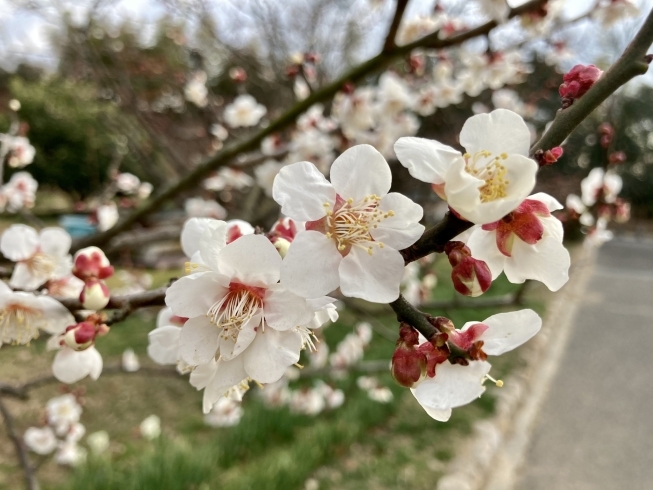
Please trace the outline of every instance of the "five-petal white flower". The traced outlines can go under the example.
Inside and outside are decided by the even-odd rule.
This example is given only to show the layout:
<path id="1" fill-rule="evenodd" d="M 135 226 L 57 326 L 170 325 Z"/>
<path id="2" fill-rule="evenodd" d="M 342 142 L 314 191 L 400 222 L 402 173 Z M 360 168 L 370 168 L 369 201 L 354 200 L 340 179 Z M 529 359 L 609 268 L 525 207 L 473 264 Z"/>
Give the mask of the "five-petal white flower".
<path id="1" fill-rule="evenodd" d="M 389 166 L 381 154 L 369 145 L 359 145 L 349 149 L 339 156 L 331 166 L 330 183 L 311 162 L 295 163 L 281 169 L 273 184 L 273 197 L 282 207 L 282 213 L 297 221 L 306 221 L 306 230 L 297 234 L 284 259 L 281 271 L 282 283 L 295 293 L 310 298 L 324 295 L 339 287 L 344 295 L 362 298 L 374 302 L 391 302 L 397 298 L 404 268 L 404 260 L 398 251 L 412 245 L 422 234 L 424 227 L 418 223 L 424 214 L 421 207 L 400 193 L 389 193 L 392 178 Z"/>
<path id="2" fill-rule="evenodd" d="M 535 161 L 529 158 L 530 132 L 520 115 L 505 109 L 498 109 L 490 113 L 475 115 L 467 120 L 460 133 L 460 143 L 466 150 L 465 154 L 433 140 L 410 137 L 400 138 L 395 144 L 395 151 L 399 160 L 409 171 L 412 176 L 422 181 L 432 183 L 435 190 L 459 216 L 476 224 L 484 224 L 496 221 L 511 212 L 528 196 L 535 184 L 535 177 L 538 167 Z"/>

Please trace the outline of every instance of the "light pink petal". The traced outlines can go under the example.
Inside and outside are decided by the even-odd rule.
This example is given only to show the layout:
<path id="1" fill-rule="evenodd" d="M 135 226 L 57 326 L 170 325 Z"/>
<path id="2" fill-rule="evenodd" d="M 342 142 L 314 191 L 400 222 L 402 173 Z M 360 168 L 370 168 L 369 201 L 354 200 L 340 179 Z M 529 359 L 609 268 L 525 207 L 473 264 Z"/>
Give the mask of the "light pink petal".
<path id="1" fill-rule="evenodd" d="M 281 212 L 290 218 L 301 221 L 312 221 L 320 219 L 326 215 L 324 204 L 329 203 L 332 207 L 335 202 L 336 193 L 333 187 L 319 170 L 311 162 L 298 162 L 282 168 L 274 180 L 272 191 L 274 200 L 281 206 Z"/>
<path id="2" fill-rule="evenodd" d="M 300 334 L 293 331 L 281 332 L 271 329 L 266 329 L 264 333 L 259 333 L 254 341 L 243 355 L 245 369 L 249 377 L 261 383 L 270 383 L 280 380 L 287 368 L 299 360 L 302 343 Z"/>
<path id="3" fill-rule="evenodd" d="M 330 180 L 336 192 L 345 200 L 351 198 L 355 201 L 362 200 L 365 196 L 374 195 L 383 196 L 387 194 L 391 187 L 392 176 L 389 166 L 383 156 L 372 146 L 364 144 L 352 147 L 341 154 L 334 162 L 330 171 Z"/>
<path id="4" fill-rule="evenodd" d="M 394 144 L 394 149 L 398 159 L 403 166 L 407 168 L 411 176 L 424 182 L 436 184 L 441 184 L 445 182 L 446 171 L 457 159 L 461 159 L 461 153 L 457 150 L 433 140 L 413 137 L 402 137 Z"/>
<path id="5" fill-rule="evenodd" d="M 212 305 L 224 297 L 227 293 L 228 280 L 218 274 L 211 272 L 194 274 L 180 278 L 171 285 L 166 292 L 166 305 L 171 308 L 174 314 L 181 317 L 188 318 L 203 316 L 207 314 Z"/>
<path id="6" fill-rule="evenodd" d="M 388 247 L 381 248 L 374 246 L 371 256 L 365 249 L 353 247 L 351 251 L 342 261 L 339 267 L 341 293 L 346 296 L 359 298 L 378 303 L 389 303 L 397 299 L 399 295 L 399 288 L 404 272 L 404 259 L 398 251 Z"/>
<path id="7" fill-rule="evenodd" d="M 35 229 L 25 225 L 19 224 L 14 224 L 9 227 L 2 235 L 0 239 L 0 250 L 5 257 L 14 262 L 27 259 L 34 255 L 38 249 L 40 243 L 38 234 Z"/>
<path id="8" fill-rule="evenodd" d="M 336 247 L 335 241 L 316 231 L 304 231 L 299 233 L 291 244 L 281 266 L 281 283 L 292 292 L 306 298 L 313 298 L 327 294 L 337 288 L 340 283 L 338 268 L 342 258 Z"/>
<path id="9" fill-rule="evenodd" d="M 265 287 L 278 283 L 282 259 L 273 244 L 264 235 L 246 235 L 227 245 L 218 256 L 218 266 L 221 273 L 235 281 L 252 286 Z"/>
<path id="10" fill-rule="evenodd" d="M 218 347 L 220 328 L 213 324 L 204 316 L 197 317 L 189 319 L 182 328 L 180 336 L 180 355 L 183 360 L 191 366 L 195 366 L 206 363 L 215 357 Z"/>

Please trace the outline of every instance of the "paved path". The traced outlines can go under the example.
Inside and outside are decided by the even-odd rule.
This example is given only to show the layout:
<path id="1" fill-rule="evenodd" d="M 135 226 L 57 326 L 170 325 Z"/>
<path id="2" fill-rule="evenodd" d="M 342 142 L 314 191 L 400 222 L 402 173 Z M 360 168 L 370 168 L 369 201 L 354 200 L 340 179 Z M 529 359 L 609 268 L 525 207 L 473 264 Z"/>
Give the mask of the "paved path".
<path id="1" fill-rule="evenodd" d="M 518 481 L 516 490 L 653 490 L 653 240 L 619 238 L 603 246 L 599 253 L 597 263 L 576 316 L 570 340 L 556 376 L 541 410 Z"/>

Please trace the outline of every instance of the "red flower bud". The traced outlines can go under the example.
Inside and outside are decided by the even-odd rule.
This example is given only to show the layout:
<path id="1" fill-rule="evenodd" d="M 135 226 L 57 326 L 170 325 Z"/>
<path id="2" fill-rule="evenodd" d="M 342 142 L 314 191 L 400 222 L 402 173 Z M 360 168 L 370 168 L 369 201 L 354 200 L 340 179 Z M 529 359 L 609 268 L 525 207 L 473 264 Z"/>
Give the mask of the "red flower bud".
<path id="1" fill-rule="evenodd" d="M 232 67 L 229 72 L 230 78 L 236 82 L 237 83 L 241 83 L 247 80 L 247 74 L 246 72 L 243 68 L 239 67 Z"/>
<path id="2" fill-rule="evenodd" d="M 79 351 L 84 350 L 93 345 L 97 336 L 100 335 L 104 335 L 108 332 L 109 327 L 103 324 L 97 324 L 92 321 L 86 321 L 67 327 L 60 344 L 65 345 L 74 350 Z"/>
<path id="3" fill-rule="evenodd" d="M 563 76 L 563 83 L 559 88 L 559 93 L 563 101 L 563 108 L 570 106 L 574 100 L 579 98 L 587 92 L 604 72 L 594 65 L 579 65 L 573 67 L 568 73 Z"/>
<path id="4" fill-rule="evenodd" d="M 560 159 L 564 152 L 563 147 L 555 147 L 547 151 L 539 150 L 535 153 L 535 158 L 540 166 L 546 166 L 555 163 Z"/>
<path id="5" fill-rule="evenodd" d="M 114 270 L 103 251 L 97 247 L 87 247 L 77 252 L 74 257 L 73 274 L 80 279 L 84 281 L 91 281 L 99 279 L 105 279 L 113 275 Z"/>
<path id="6" fill-rule="evenodd" d="M 609 162 L 612 164 L 624 164 L 627 158 L 625 152 L 621 151 L 616 151 L 618 152 L 614 152 L 610 153 L 609 157 Z"/>
<path id="7" fill-rule="evenodd" d="M 492 282 L 492 275 L 490 269 L 484 261 L 474 259 L 469 248 L 461 242 L 449 242 L 445 247 L 445 253 L 447 253 L 450 263 L 453 267 L 451 276 L 455 288 L 459 293 L 467 296 L 476 297 L 484 293 L 490 286 Z"/>

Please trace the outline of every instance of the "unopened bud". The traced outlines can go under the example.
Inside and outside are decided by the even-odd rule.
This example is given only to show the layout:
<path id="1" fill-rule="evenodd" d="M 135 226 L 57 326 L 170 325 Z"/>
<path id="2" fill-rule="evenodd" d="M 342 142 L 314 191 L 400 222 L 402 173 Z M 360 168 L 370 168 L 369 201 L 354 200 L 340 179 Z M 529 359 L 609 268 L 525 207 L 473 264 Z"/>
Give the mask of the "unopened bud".
<path id="1" fill-rule="evenodd" d="M 621 151 L 616 151 L 618 152 L 614 152 L 610 153 L 609 157 L 609 162 L 612 164 L 624 164 L 627 158 L 625 152 Z"/>
<path id="2" fill-rule="evenodd" d="M 573 67 L 568 73 L 563 76 L 563 83 L 559 88 L 559 93 L 563 101 L 563 108 L 570 106 L 574 100 L 578 99 L 587 92 L 604 72 L 594 65 L 579 65 Z"/>
<path id="3" fill-rule="evenodd" d="M 230 69 L 229 74 L 231 79 L 238 83 L 239 83 L 243 82 L 247 80 L 247 74 L 245 70 L 243 68 L 239 67 L 234 67 Z"/>
<path id="4" fill-rule="evenodd" d="M 65 345 L 76 351 L 84 350 L 93 345 L 97 333 L 95 324 L 88 322 L 81 322 L 67 328 L 63 337 L 63 341 Z"/>
<path id="5" fill-rule="evenodd" d="M 97 280 L 99 281 L 91 281 L 86 283 L 80 295 L 80 300 L 84 309 L 94 310 L 96 311 L 105 308 L 109 302 L 110 298 L 110 291 L 103 281 Z"/>
<path id="6" fill-rule="evenodd" d="M 450 263 L 453 267 L 451 276 L 455 288 L 459 293 L 467 296 L 476 297 L 484 293 L 490 286 L 492 282 L 492 275 L 490 270 L 486 263 L 471 256 L 471 251 L 463 242 L 451 241 L 445 247 L 445 252 L 447 255 Z"/>
<path id="7" fill-rule="evenodd" d="M 74 257 L 73 274 L 80 279 L 85 281 L 101 279 L 105 279 L 113 275 L 114 270 L 103 251 L 97 247 L 92 246 L 79 250 Z"/>
<path id="8" fill-rule="evenodd" d="M 551 165 L 556 162 L 560 159 L 564 152 L 561 147 L 555 147 L 547 151 L 539 150 L 534 155 L 540 166 L 544 166 Z"/>

